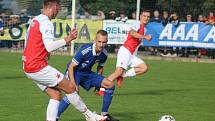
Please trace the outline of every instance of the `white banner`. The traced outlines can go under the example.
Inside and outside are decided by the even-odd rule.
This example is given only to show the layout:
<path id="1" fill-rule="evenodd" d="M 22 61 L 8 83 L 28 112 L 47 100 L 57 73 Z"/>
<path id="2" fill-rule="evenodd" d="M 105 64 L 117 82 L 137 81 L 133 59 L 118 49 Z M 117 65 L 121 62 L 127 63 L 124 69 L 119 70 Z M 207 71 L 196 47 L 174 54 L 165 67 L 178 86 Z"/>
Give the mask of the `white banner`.
<path id="1" fill-rule="evenodd" d="M 108 44 L 123 44 L 127 37 L 128 32 L 129 32 L 131 25 L 137 20 L 127 20 L 126 22 L 111 20 L 104 20 L 103 23 L 103 30 L 106 30 L 108 34 Z"/>

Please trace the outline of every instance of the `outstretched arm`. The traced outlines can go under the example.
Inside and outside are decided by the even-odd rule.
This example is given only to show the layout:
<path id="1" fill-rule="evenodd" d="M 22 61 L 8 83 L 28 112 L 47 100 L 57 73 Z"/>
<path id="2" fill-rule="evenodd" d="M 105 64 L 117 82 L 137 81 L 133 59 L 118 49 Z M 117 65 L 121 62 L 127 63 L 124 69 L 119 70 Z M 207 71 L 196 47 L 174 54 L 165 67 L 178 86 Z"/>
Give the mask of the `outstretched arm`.
<path id="1" fill-rule="evenodd" d="M 142 35 L 138 33 L 134 30 L 130 30 L 130 34 L 134 37 L 140 39 L 140 40 L 145 39 L 149 41 L 153 38 L 152 37 L 151 35 Z"/>
<path id="2" fill-rule="evenodd" d="M 47 37 L 43 38 L 43 42 L 47 51 L 50 52 L 51 52 L 61 47 L 62 47 L 67 44 L 71 42 L 71 41 L 76 39 L 77 37 L 77 31 L 78 30 L 74 29 L 68 34 L 70 35 L 68 35 L 62 39 L 54 41 L 53 38 L 51 38 Z"/>

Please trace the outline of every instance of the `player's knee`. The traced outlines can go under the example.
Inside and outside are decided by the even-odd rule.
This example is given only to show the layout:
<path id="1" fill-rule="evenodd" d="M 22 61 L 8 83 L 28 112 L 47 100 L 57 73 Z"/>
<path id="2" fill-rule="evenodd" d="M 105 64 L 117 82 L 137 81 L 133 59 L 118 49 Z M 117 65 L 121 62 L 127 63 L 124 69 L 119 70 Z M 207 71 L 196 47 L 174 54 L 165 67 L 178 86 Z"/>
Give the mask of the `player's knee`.
<path id="1" fill-rule="evenodd" d="M 107 86 L 107 88 L 113 88 L 114 86 L 114 82 L 112 81 L 111 80 Z"/>
<path id="2" fill-rule="evenodd" d="M 141 74 L 146 73 L 148 70 L 148 66 L 145 64 L 141 65 L 141 66 L 140 70 Z"/>
<path id="3" fill-rule="evenodd" d="M 114 82 L 107 79 L 104 79 L 101 86 L 105 88 L 110 88 L 114 87 Z"/>
<path id="4" fill-rule="evenodd" d="M 74 85 L 75 84 L 69 83 L 68 86 L 68 88 L 66 88 L 65 93 L 70 94 L 76 91 L 76 89 Z"/>
<path id="5" fill-rule="evenodd" d="M 115 86 L 114 86 L 110 88 L 105 88 L 105 93 L 111 94 L 111 96 L 114 92 L 115 88 Z"/>
<path id="6" fill-rule="evenodd" d="M 50 94 L 50 98 L 53 99 L 57 100 L 61 100 L 61 95 L 60 91 L 56 90 L 54 92 L 53 90 Z"/>
<path id="7" fill-rule="evenodd" d="M 117 73 L 122 74 L 123 74 L 124 69 L 120 67 L 117 67 L 116 70 Z"/>

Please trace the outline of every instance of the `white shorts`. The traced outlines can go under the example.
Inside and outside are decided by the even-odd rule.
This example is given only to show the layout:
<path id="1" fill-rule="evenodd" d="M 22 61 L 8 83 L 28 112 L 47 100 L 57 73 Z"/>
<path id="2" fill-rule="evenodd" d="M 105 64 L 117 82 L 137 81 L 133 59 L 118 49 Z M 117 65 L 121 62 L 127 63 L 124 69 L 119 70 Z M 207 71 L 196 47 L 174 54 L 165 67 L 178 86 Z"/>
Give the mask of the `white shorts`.
<path id="1" fill-rule="evenodd" d="M 54 68 L 50 66 L 46 66 L 46 67 L 39 71 L 34 73 L 26 73 L 25 71 L 25 73 L 27 76 L 29 78 L 33 80 L 34 80 L 34 81 L 41 90 L 43 91 L 48 87 L 53 87 L 57 86 L 57 84 L 63 80 L 64 76 L 63 74 Z"/>
<path id="2" fill-rule="evenodd" d="M 125 69 L 126 71 L 128 68 L 129 67 L 134 67 L 140 64 L 144 63 L 144 61 L 135 55 L 130 53 L 130 51 L 126 48 L 123 46 L 121 46 L 118 52 L 117 57 L 117 62 L 116 67 L 121 67 Z"/>

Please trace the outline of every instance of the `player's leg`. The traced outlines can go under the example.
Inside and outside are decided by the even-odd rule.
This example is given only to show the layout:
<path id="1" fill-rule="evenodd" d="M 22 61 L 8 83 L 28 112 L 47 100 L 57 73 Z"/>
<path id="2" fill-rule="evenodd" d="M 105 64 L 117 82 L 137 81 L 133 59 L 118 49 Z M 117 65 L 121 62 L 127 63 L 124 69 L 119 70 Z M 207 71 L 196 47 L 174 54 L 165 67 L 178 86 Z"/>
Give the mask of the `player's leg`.
<path id="1" fill-rule="evenodd" d="M 59 107 L 58 112 L 57 118 L 59 119 L 62 113 L 66 111 L 66 110 L 69 106 L 70 105 L 70 101 L 68 99 L 66 95 L 61 99 Z M 76 81 L 76 85 L 79 85 L 80 81 L 80 79 L 82 76 L 81 75 L 77 75 L 77 73 L 74 73 L 75 81 Z M 67 69 L 65 76 L 66 79 L 69 80 L 68 70 Z"/>
<path id="2" fill-rule="evenodd" d="M 44 91 L 50 98 L 49 103 L 47 108 L 46 119 L 48 121 L 55 121 L 57 116 L 58 109 L 59 103 L 60 97 L 61 99 L 60 91 L 58 89 L 54 88 L 57 84 L 63 77 L 63 75 L 59 72 L 55 70 L 52 69 L 52 67 L 48 66 L 38 72 L 32 73 L 26 73 L 26 75 L 34 81 L 42 91 Z"/>
<path id="3" fill-rule="evenodd" d="M 122 76 L 125 77 L 130 77 L 143 74 L 147 72 L 148 71 L 148 67 L 143 60 L 142 60 L 136 56 L 133 55 L 131 61 L 131 68 L 125 72 Z"/>
<path id="4" fill-rule="evenodd" d="M 65 92 L 67 97 L 69 101 L 72 105 L 86 116 L 90 117 L 91 118 L 99 120 L 105 118 L 99 115 L 95 114 L 89 110 L 87 108 L 83 101 L 81 99 L 79 95 L 77 94 L 75 86 L 72 82 L 65 79 L 63 74 L 58 71 L 54 68 L 50 66 L 48 66 L 38 72 L 34 73 L 27 74 L 27 76 L 33 79 L 37 83 L 47 87 L 54 87 L 64 91 Z M 57 107 L 57 111 L 58 113 L 58 109 Z M 57 119 L 53 120 L 55 121 Z"/>
<path id="5" fill-rule="evenodd" d="M 69 100 L 68 100 L 67 96 L 65 96 L 61 99 L 58 110 L 57 119 L 59 119 L 62 113 L 64 113 L 69 106 L 70 104 Z"/>
<path id="6" fill-rule="evenodd" d="M 73 83 L 70 81 L 64 78 L 58 85 L 57 87 L 63 90 L 66 94 L 66 96 L 69 102 L 79 111 L 84 115 L 86 119 L 98 120 L 102 120 L 106 119 L 106 117 L 98 115 L 89 110 L 85 104 L 82 100 L 81 98 L 76 91 L 76 89 Z"/>
<path id="7" fill-rule="evenodd" d="M 46 91 L 46 93 L 50 98 L 47 108 L 47 112 L 46 116 L 47 114 L 46 120 L 49 121 L 55 121 L 57 116 L 59 104 L 59 100 L 61 99 L 61 95 L 59 90 L 54 88 L 46 88 L 45 93 Z"/>
<path id="8" fill-rule="evenodd" d="M 104 116 L 108 116 L 107 117 L 106 121 L 118 121 L 118 119 L 116 119 L 113 117 L 109 115 L 108 111 L 112 101 L 113 95 L 115 89 L 114 82 L 107 79 L 103 77 L 103 76 L 96 73 L 92 73 L 89 77 L 89 81 L 91 82 L 91 86 L 98 88 L 105 88 L 104 94 L 102 108 L 102 112 L 100 113 Z"/>
<path id="9" fill-rule="evenodd" d="M 111 104 L 112 103 L 113 95 L 115 88 L 114 83 L 111 82 L 114 82 L 107 79 L 105 77 L 102 82 L 101 86 L 105 88 L 105 90 L 103 98 L 102 110 L 101 114 L 108 117 L 106 120 L 107 121 L 119 121 L 119 120 L 115 118 L 108 113 L 110 111 L 108 111 Z"/>
<path id="10" fill-rule="evenodd" d="M 115 80 L 122 75 L 125 70 L 124 68 L 120 67 L 116 67 L 115 71 L 110 75 L 108 77 L 109 80 L 114 81 Z"/>
<path id="11" fill-rule="evenodd" d="M 116 70 L 107 78 L 112 81 L 116 79 L 117 79 L 117 82 L 118 86 L 121 86 L 122 79 L 121 77 L 124 72 L 127 68 L 130 63 L 131 56 L 132 56 L 130 52 L 123 46 L 121 46 L 118 52 L 117 57 L 117 59 Z"/>

